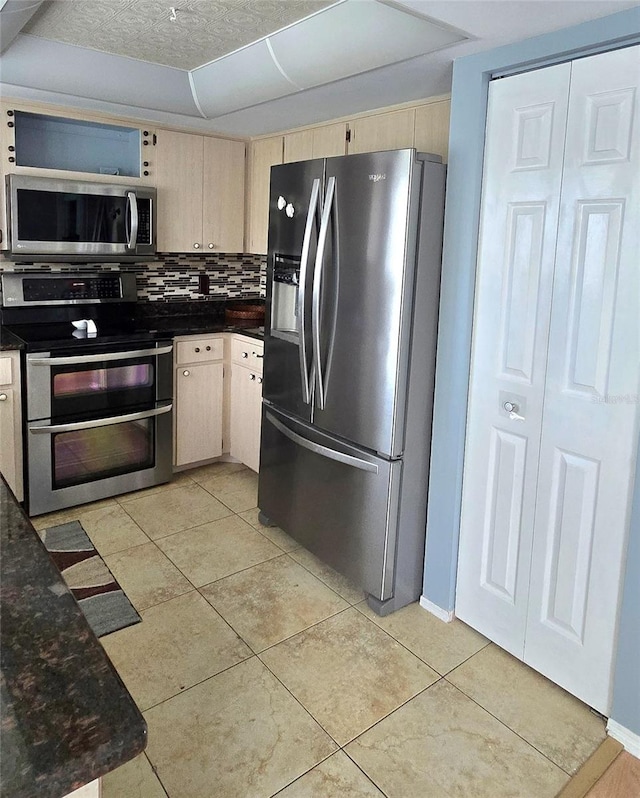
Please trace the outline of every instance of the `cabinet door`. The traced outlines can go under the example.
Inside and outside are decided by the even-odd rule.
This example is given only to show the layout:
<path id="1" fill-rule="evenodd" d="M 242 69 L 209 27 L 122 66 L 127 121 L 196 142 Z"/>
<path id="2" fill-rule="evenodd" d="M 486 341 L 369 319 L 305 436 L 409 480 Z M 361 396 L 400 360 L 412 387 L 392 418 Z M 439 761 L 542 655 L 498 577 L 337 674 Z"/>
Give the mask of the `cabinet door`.
<path id="1" fill-rule="evenodd" d="M 308 129 L 306 130 L 293 132 L 284 136 L 284 150 L 283 163 L 295 162 L 313 159 L 314 129 Z"/>
<path id="2" fill-rule="evenodd" d="M 223 400 L 223 363 L 203 363 L 176 368 L 175 465 L 184 465 L 217 457 L 222 454 Z"/>
<path id="3" fill-rule="evenodd" d="M 271 166 L 282 163 L 283 153 L 283 136 L 273 138 L 258 140 L 251 143 L 250 148 L 249 192 L 247 244 L 249 253 L 267 254 L 270 172 Z"/>
<path id="4" fill-rule="evenodd" d="M 414 137 L 415 109 L 411 108 L 404 110 L 357 119 L 350 123 L 351 137 L 348 147 L 348 154 L 414 147 Z"/>
<path id="5" fill-rule="evenodd" d="M 284 135 L 284 163 L 336 156 L 346 154 L 346 123 L 337 123 L 330 125 L 325 125 Z"/>
<path id="6" fill-rule="evenodd" d="M 6 352 L 0 359 L 0 471 L 4 476 L 14 494 L 20 502 L 23 498 L 23 476 L 21 399 L 20 388 L 20 353 L 16 352 Z"/>
<path id="7" fill-rule="evenodd" d="M 156 169 L 158 198 L 157 219 L 157 247 L 160 252 L 193 252 L 202 250 L 203 170 L 203 136 L 160 130 L 158 134 L 156 153 L 157 165 Z"/>
<path id="8" fill-rule="evenodd" d="M 249 397 L 247 413 L 247 425 L 250 432 L 248 436 L 246 452 L 244 462 L 248 467 L 257 472 L 259 471 L 260 455 L 261 424 L 262 408 L 262 383 L 263 379 L 260 374 L 253 372 L 255 379 L 249 379 Z"/>
<path id="9" fill-rule="evenodd" d="M 245 152 L 244 142 L 204 137 L 203 242 L 204 250 L 228 253 L 240 253 L 244 251 Z"/>
<path id="10" fill-rule="evenodd" d="M 231 430 L 230 434 L 231 440 L 230 452 L 231 456 L 239 460 L 255 471 L 259 471 L 262 388 L 262 377 L 259 373 L 244 367 L 234 365 L 232 369 L 231 388 Z"/>
<path id="11" fill-rule="evenodd" d="M 312 158 L 319 158 L 345 155 L 347 151 L 346 130 L 346 123 L 337 123 L 330 125 L 324 125 L 313 129 L 313 137 Z"/>
<path id="12" fill-rule="evenodd" d="M 443 162 L 447 163 L 448 155 L 449 123 L 450 115 L 450 100 L 418 106 L 415 111 L 415 126 L 414 145 L 418 151 L 438 154 L 443 158 Z"/>

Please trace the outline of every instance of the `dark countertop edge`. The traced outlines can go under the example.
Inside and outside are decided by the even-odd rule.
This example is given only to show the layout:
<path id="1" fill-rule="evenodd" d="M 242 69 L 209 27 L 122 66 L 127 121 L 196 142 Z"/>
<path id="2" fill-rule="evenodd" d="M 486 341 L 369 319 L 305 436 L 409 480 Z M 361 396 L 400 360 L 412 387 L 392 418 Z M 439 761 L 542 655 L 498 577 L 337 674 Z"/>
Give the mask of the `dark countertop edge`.
<path id="1" fill-rule="evenodd" d="M 49 555 L 31 523 L 4 481 L 0 478 L 0 544 L 2 548 L 0 563 L 1 655 L 2 717 L 0 793 L 15 798 L 59 798 L 93 781 L 134 758 L 147 747 L 147 724 Z"/>
<path id="2" fill-rule="evenodd" d="M 1 326 L 0 331 L 0 351 L 20 350 L 24 348 L 24 344 L 7 329 Z"/>

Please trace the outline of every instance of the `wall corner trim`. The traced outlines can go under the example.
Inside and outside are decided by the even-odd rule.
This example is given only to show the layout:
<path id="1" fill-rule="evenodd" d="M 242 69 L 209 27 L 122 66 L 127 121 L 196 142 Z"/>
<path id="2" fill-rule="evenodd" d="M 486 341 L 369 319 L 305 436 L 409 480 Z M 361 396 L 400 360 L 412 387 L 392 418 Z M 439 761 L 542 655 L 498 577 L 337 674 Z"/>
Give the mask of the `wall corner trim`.
<path id="1" fill-rule="evenodd" d="M 610 718 L 607 723 L 606 730 L 609 736 L 621 743 L 628 752 L 637 758 L 640 758 L 640 735 L 637 734 L 618 723 L 614 720 Z"/>
<path id="2" fill-rule="evenodd" d="M 433 615 L 446 623 L 449 623 L 453 621 L 455 616 L 453 610 L 445 610 L 421 595 L 419 603 L 421 607 Z"/>

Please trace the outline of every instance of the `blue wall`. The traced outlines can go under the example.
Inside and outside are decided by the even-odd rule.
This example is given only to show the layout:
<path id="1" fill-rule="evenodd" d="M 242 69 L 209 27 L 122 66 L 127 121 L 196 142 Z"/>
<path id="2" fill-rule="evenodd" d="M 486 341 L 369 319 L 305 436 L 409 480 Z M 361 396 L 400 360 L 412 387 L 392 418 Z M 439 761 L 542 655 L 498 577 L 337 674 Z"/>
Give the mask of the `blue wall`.
<path id="1" fill-rule="evenodd" d="M 488 85 L 491 75 L 499 72 L 549 64 L 640 42 L 640 10 L 640 6 L 630 10 L 511 45 L 459 59 L 454 63 L 439 332 L 423 596 L 446 612 L 454 609 L 467 398 L 468 391 L 476 258 Z M 636 497 L 631 523 L 628 560 L 620 625 L 612 717 L 640 735 L 640 635 L 638 627 L 640 612 L 640 467 L 636 480 Z"/>

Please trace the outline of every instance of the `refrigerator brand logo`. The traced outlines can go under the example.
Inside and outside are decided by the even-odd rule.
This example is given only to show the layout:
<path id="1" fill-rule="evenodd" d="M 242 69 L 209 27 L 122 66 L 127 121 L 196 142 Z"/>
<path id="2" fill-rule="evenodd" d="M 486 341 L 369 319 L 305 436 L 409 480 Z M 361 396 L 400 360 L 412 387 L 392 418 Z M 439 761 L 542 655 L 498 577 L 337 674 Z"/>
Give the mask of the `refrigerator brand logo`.
<path id="1" fill-rule="evenodd" d="M 380 173 L 376 174 L 370 174 L 369 176 L 369 180 L 374 182 L 378 182 L 386 179 L 386 173 Z"/>

